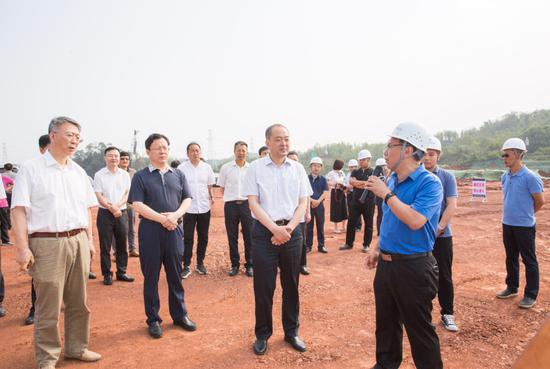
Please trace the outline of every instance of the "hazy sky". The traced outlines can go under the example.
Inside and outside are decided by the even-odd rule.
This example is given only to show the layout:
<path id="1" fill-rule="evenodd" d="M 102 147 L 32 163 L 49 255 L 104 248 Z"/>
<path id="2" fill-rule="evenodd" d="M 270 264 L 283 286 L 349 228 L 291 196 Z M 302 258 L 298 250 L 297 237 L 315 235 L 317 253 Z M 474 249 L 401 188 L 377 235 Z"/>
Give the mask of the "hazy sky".
<path id="1" fill-rule="evenodd" d="M 84 144 L 103 140 L 129 150 L 133 129 L 139 129 L 140 150 L 148 133 L 164 132 L 172 141 L 172 155 L 182 157 L 189 140 L 200 142 L 208 159 L 208 131 L 212 130 L 215 157 L 230 156 L 234 140 L 252 141 L 254 150 L 263 144 L 263 133 L 268 124 L 281 121 L 290 128 L 293 149 L 304 150 L 316 143 L 338 142 L 380 142 L 400 121 L 417 121 L 434 132 L 444 129 L 459 130 L 474 127 L 512 111 L 529 111 L 550 107 L 550 1 L 475 0 L 453 1 L 429 0 L 350 1 L 292 0 L 111 1 L 19 1 L 0 0 L 0 143 L 5 143 L 9 161 L 22 162 L 37 154 L 37 137 L 45 133 L 51 117 L 67 114 L 82 123 Z"/>

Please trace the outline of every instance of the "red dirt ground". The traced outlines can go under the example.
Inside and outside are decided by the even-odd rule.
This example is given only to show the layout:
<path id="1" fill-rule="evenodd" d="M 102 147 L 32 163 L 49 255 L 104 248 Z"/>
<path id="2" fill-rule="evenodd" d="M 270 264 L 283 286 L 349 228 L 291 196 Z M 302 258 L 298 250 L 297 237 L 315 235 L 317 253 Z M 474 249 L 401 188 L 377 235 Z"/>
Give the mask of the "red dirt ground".
<path id="1" fill-rule="evenodd" d="M 345 253 L 337 250 L 344 240 L 344 234 L 333 235 L 329 223 L 326 228 L 328 254 L 308 253 L 308 263 L 312 274 L 301 278 L 301 324 L 300 335 L 308 345 L 308 351 L 302 354 L 295 352 L 284 342 L 280 318 L 281 288 L 277 288 L 274 306 L 274 332 L 267 355 L 256 357 L 250 348 L 254 340 L 254 303 L 251 279 L 242 274 L 232 278 L 227 276 L 229 262 L 227 242 L 223 224 L 222 199 L 217 193 L 206 261 L 210 274 L 206 276 L 192 275 L 184 284 L 190 317 L 198 324 L 198 331 L 191 333 L 172 327 L 167 308 L 166 281 L 161 274 L 161 315 L 164 319 L 164 338 L 155 341 L 147 336 L 142 297 L 142 279 L 138 258 L 130 258 L 128 271 L 137 278 L 134 284 L 116 283 L 105 287 L 99 279 L 89 283 L 89 303 L 92 313 L 90 348 L 102 354 L 103 360 L 90 364 L 60 360 L 58 368 L 327 368 L 369 368 L 375 363 L 375 315 L 372 283 L 374 271 L 364 268 L 364 255 L 356 243 L 356 248 Z M 518 298 L 501 302 L 493 297 L 504 286 L 505 268 L 500 224 L 502 197 L 497 184 L 490 184 L 487 202 L 469 202 L 469 186 L 460 186 L 459 211 L 454 220 L 454 270 L 456 319 L 461 331 L 453 334 L 444 330 L 439 323 L 439 306 L 435 300 L 433 317 L 440 339 L 445 368 L 510 368 L 549 316 L 550 306 L 550 277 L 547 271 L 550 267 L 550 197 L 546 191 L 547 206 L 538 213 L 537 243 L 541 280 L 540 296 L 533 310 L 522 310 L 517 307 Z M 2 257 L 6 288 L 5 306 L 9 314 L 0 320 L 0 368 L 18 369 L 35 367 L 33 347 L 33 327 L 23 325 L 30 303 L 30 277 L 18 271 L 15 261 L 15 247 L 2 247 Z M 405 337 L 403 368 L 413 368 L 409 345 Z M 99 272 L 99 262 L 96 257 L 92 270 Z M 525 282 L 522 274 L 520 290 Z"/>

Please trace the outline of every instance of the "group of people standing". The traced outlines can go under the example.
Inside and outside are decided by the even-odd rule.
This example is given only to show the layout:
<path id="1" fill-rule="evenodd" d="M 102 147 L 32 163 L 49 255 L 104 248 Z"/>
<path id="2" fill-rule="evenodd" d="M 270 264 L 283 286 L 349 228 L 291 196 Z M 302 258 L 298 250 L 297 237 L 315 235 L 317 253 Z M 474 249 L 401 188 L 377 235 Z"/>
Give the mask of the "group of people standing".
<path id="1" fill-rule="evenodd" d="M 402 123 L 394 129 L 384 150 L 384 159 L 377 160 L 375 168 L 370 167 L 371 153 L 361 149 L 347 176 L 342 171 L 344 162 L 337 160 L 327 177 L 322 176 L 323 162 L 319 157 L 311 158 L 308 175 L 290 148 L 290 132 L 283 124 L 270 125 L 265 132 L 266 147 L 259 150 L 259 160 L 247 163 L 248 145 L 241 140 L 234 144 L 234 160 L 222 166 L 218 181 L 223 195 L 225 221 L 231 265 L 229 276 L 239 275 L 241 263 L 238 247 L 239 226 L 244 240 L 244 273 L 252 278 L 255 304 L 255 341 L 252 347 L 255 354 L 264 355 L 273 332 L 272 306 L 278 273 L 282 289 L 282 321 L 285 341 L 298 351 L 306 351 L 306 345 L 299 335 L 299 277 L 309 274 L 305 256 L 313 247 L 315 225 L 319 252 L 327 253 L 324 234 L 325 201 L 330 195 L 331 221 L 338 224 L 347 218 L 346 242 L 339 250 L 352 249 L 359 220 L 364 224 L 363 248 L 368 268 L 377 268 L 373 283 L 376 309 L 376 368 L 398 368 L 402 359 L 403 324 L 407 331 L 415 364 L 419 368 L 442 368 L 439 340 L 432 319 L 432 300 L 438 295 L 441 308 L 441 323 L 450 331 L 458 331 L 453 314 L 452 251 L 453 247 L 450 223 L 457 206 L 457 189 L 455 176 L 436 165 L 442 154 L 441 142 L 414 123 Z M 159 274 L 163 265 L 169 290 L 169 312 L 174 325 L 188 331 L 196 330 L 197 326 L 188 315 L 182 279 L 190 277 L 195 228 L 197 232 L 196 273 L 206 275 L 205 258 L 213 197 L 214 174 L 211 167 L 201 159 L 201 146 L 193 141 L 187 147 L 188 160 L 175 168 L 169 165 L 170 142 L 167 136 L 155 132 L 146 139 L 145 148 L 151 164 L 137 172 L 129 169 L 129 154 L 109 146 L 104 153 L 106 166 L 95 174 L 92 186 L 84 170 L 71 159 L 80 141 L 81 125 L 70 117 L 53 118 L 48 128 L 49 148 L 42 155 L 24 164 L 16 179 L 11 204 L 18 264 L 32 275 L 37 298 L 32 310 L 35 315 L 35 351 L 39 368 L 54 368 L 61 354 L 61 341 L 58 326 L 61 304 L 65 307 L 65 358 L 96 362 L 102 356 L 88 349 L 89 321 L 86 287 L 94 254 L 91 208 L 99 206 L 97 221 L 103 284 L 112 285 L 111 250 L 116 250 L 116 281 L 131 282 L 135 279 L 126 273 L 128 255 L 139 257 L 143 281 L 144 308 L 149 335 L 155 339 L 163 336 L 158 289 Z M 502 149 L 503 162 L 510 170 L 503 177 L 504 207 L 503 226 L 507 273 L 506 288 L 497 298 L 509 298 L 518 294 L 520 253 L 526 266 L 527 284 L 520 307 L 528 308 L 534 305 L 538 292 L 538 266 L 535 253 L 535 213 L 543 204 L 543 183 L 521 163 L 527 149 L 520 139 L 507 140 Z M 134 211 L 140 215 L 137 252 L 133 241 Z M 378 242 L 372 243 L 374 207 L 378 207 Z M 3 296 L 3 279 L 0 272 L 0 309 Z M 6 197 L 1 186 L 0 201 Z"/>

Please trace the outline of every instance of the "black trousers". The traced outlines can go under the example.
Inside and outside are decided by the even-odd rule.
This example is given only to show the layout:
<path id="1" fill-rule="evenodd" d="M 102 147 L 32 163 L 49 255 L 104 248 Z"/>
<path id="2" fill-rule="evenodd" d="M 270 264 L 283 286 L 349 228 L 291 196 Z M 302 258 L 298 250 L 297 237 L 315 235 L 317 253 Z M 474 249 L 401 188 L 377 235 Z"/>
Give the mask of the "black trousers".
<path id="1" fill-rule="evenodd" d="M 0 208 L 0 234 L 2 243 L 6 243 L 10 241 L 8 232 L 11 227 L 10 213 L 10 209 L 7 207 L 3 208 Z"/>
<path id="2" fill-rule="evenodd" d="M 306 238 L 308 223 L 304 222 L 301 222 L 298 227 L 301 228 L 302 234 L 302 251 L 300 261 L 300 266 L 307 266 L 307 257 L 308 247 L 306 242 Z"/>
<path id="3" fill-rule="evenodd" d="M 211 212 L 209 212 L 196 214 L 186 213 L 184 217 L 184 256 L 183 258 L 185 266 L 189 266 L 193 255 L 194 233 L 196 226 L 197 234 L 197 265 L 203 265 L 208 242 L 208 235 L 210 222 Z"/>
<path id="4" fill-rule="evenodd" d="M 373 199 L 371 199 L 362 204 L 355 200 L 353 200 L 349 209 L 349 216 L 346 233 L 346 245 L 353 246 L 356 230 L 355 226 L 358 219 L 362 216 L 365 224 L 363 239 L 363 246 L 370 246 L 373 234 L 373 220 L 375 203 Z"/>
<path id="5" fill-rule="evenodd" d="M 349 192 L 346 197 L 347 201 L 348 211 L 349 214 L 349 210 L 351 207 L 351 203 L 353 200 L 353 192 Z M 360 230 L 362 226 L 362 221 L 360 216 L 357 220 L 356 225 L 355 224 L 356 229 Z"/>
<path id="6" fill-rule="evenodd" d="M 436 259 L 439 270 L 438 299 L 441 309 L 441 315 L 454 314 L 454 288 L 452 278 L 453 246 L 453 242 L 452 237 L 438 237 L 435 242 L 433 254 Z"/>
<path id="7" fill-rule="evenodd" d="M 325 241 L 324 233 L 325 215 L 325 208 L 322 202 L 317 208 L 311 208 L 310 212 L 311 216 L 311 221 L 307 225 L 306 244 L 310 249 L 313 245 L 313 235 L 314 227 L 316 224 L 317 232 L 317 238 L 318 248 L 324 247 Z"/>
<path id="8" fill-rule="evenodd" d="M 536 239 L 536 226 L 530 227 L 511 226 L 503 224 L 503 241 L 506 253 L 506 271 L 507 269 L 506 283 L 509 289 L 514 292 L 518 290 L 519 286 L 519 258 L 520 254 L 525 267 L 526 283 L 524 291 L 524 295 L 531 298 L 536 299 L 538 295 L 539 287 L 539 269 L 536 254 L 535 237 Z"/>
<path id="9" fill-rule="evenodd" d="M 376 197 L 375 202 L 376 202 L 377 214 L 377 233 L 378 237 L 380 235 L 382 219 L 383 219 L 383 212 L 382 207 L 383 203 L 383 199 Z"/>
<path id="10" fill-rule="evenodd" d="M 245 263 L 245 267 L 248 268 L 253 266 L 251 254 L 251 238 L 252 218 L 250 209 L 247 201 L 238 202 L 232 201 L 224 203 L 224 209 L 225 225 L 228 239 L 230 258 L 232 267 L 239 267 L 240 263 L 240 257 L 238 247 L 238 238 L 239 222 L 241 225 L 244 243 Z"/>
<path id="11" fill-rule="evenodd" d="M 113 238 L 115 239 L 117 275 L 124 275 L 126 271 L 128 259 L 127 244 L 127 230 L 128 222 L 126 210 L 123 212 L 121 217 L 117 218 L 108 210 L 99 207 L 97 219 L 97 224 L 101 255 L 101 271 L 103 276 L 112 275 L 111 270 L 111 262 L 110 251 L 113 244 Z"/>
<path id="12" fill-rule="evenodd" d="M 280 246 L 273 245 L 271 241 L 272 233 L 258 221 L 254 221 L 252 232 L 252 254 L 254 262 L 254 278 L 255 316 L 256 320 L 255 329 L 255 336 L 260 339 L 268 339 L 273 333 L 272 307 L 278 268 L 280 269 L 280 281 L 282 289 L 282 320 L 285 336 L 293 337 L 298 335 L 299 321 L 299 287 L 300 263 L 303 241 L 302 231 L 299 225 L 293 230 L 291 239 L 285 244 Z"/>
<path id="13" fill-rule="evenodd" d="M 376 356 L 377 364 L 374 368 L 393 369 L 399 368 L 402 359 L 403 324 L 407 332 L 415 365 L 419 369 L 438 369 L 443 368 L 441 357 L 439 340 L 434 327 L 431 321 L 432 301 L 437 293 L 438 279 L 438 268 L 435 258 L 431 255 L 407 260 L 398 260 L 389 262 L 379 261 L 374 280 L 374 287 L 376 311 Z"/>
<path id="14" fill-rule="evenodd" d="M 168 286 L 169 312 L 174 322 L 181 322 L 187 313 L 184 301 L 184 291 L 181 278 L 182 271 L 183 243 L 183 233 L 181 225 L 173 231 L 169 231 L 160 224 L 146 219 L 142 219 L 138 231 L 139 249 L 141 269 L 144 277 L 144 301 L 147 324 L 163 321 L 159 315 L 160 303 L 158 285 L 161 267 L 163 264 Z"/>
<path id="15" fill-rule="evenodd" d="M 129 205 L 127 209 L 128 223 L 128 251 L 131 252 L 135 250 L 135 216 L 134 209 L 130 206 Z"/>

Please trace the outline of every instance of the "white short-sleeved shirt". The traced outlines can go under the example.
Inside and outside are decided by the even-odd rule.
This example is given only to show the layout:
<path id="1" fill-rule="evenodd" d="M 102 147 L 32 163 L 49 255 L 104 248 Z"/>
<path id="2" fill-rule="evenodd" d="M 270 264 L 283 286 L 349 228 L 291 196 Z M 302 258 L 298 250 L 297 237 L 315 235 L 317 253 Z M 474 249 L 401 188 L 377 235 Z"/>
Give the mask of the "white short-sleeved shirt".
<path id="1" fill-rule="evenodd" d="M 21 168 L 16 178 L 12 194 L 12 208 L 22 206 L 26 208 L 26 214 L 28 233 L 41 232 L 61 232 L 81 228 L 87 228 L 89 224 L 88 209 L 98 205 L 97 199 L 85 171 L 77 164 L 71 160 L 63 167 L 54 159 L 50 153 L 46 153 L 25 163 Z"/>
<path id="2" fill-rule="evenodd" d="M 123 196 L 129 191 L 131 183 L 130 176 L 128 172 L 119 168 L 116 168 L 114 173 L 105 167 L 95 173 L 94 177 L 93 188 L 96 193 L 101 193 L 104 198 L 110 203 L 114 204 L 119 203 Z M 126 203 L 120 207 L 120 211 L 126 209 Z M 100 203 L 98 207 L 104 208 Z"/>
<path id="3" fill-rule="evenodd" d="M 198 214 L 205 213 L 209 211 L 211 207 L 210 198 L 208 190 L 208 186 L 215 184 L 215 178 L 214 173 L 210 165 L 202 161 L 196 166 L 193 165 L 190 160 L 179 165 L 178 169 L 184 173 L 188 183 L 192 198 L 192 202 L 187 212 L 187 213 Z"/>
<path id="4" fill-rule="evenodd" d="M 244 184 L 243 195 L 248 196 L 258 196 L 258 200 L 261 207 L 273 221 L 288 220 L 292 218 L 301 198 L 306 197 L 310 197 L 313 193 L 306 173 L 304 167 L 299 163 L 287 158 L 281 166 L 274 165 L 269 155 L 251 163 L 248 169 Z"/>
<path id="5" fill-rule="evenodd" d="M 239 167 L 235 161 L 232 161 L 225 164 L 221 167 L 218 180 L 218 185 L 224 188 L 224 194 L 223 198 L 225 202 L 243 200 L 247 200 L 247 197 L 243 195 L 243 184 L 249 165 L 246 161 L 243 167 Z"/>

